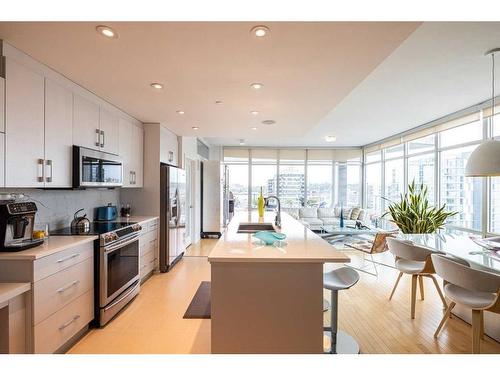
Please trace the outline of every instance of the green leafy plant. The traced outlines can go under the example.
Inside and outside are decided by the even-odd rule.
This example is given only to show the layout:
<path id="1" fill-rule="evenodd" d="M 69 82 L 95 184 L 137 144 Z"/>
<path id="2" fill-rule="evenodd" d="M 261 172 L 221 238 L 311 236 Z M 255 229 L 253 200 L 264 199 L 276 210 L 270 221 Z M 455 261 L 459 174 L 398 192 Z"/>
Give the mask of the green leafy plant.
<path id="1" fill-rule="evenodd" d="M 445 210 L 445 204 L 439 207 L 430 205 L 428 199 L 428 188 L 422 184 L 418 185 L 413 181 L 408 186 L 408 193 L 402 194 L 400 202 L 393 202 L 386 198 L 382 198 L 391 202 L 386 213 L 382 216 L 391 215 L 390 221 L 396 224 L 403 233 L 410 234 L 435 233 L 438 229 L 442 229 L 447 219 L 458 213 Z"/>

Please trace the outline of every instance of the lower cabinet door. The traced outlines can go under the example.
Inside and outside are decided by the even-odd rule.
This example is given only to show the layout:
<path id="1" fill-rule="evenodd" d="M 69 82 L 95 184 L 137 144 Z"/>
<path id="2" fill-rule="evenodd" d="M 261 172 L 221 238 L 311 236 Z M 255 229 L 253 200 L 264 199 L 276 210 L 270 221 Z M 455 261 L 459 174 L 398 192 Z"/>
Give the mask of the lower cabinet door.
<path id="1" fill-rule="evenodd" d="M 90 290 L 43 321 L 35 326 L 34 331 L 34 349 L 35 353 L 53 353 L 62 346 L 92 320 L 94 316 L 94 291 Z"/>

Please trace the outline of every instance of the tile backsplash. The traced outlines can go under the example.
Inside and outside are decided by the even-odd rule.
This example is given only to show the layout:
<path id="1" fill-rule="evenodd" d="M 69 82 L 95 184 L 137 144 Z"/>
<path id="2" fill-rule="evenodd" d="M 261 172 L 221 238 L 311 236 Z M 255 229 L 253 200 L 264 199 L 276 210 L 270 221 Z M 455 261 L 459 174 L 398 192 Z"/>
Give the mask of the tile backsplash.
<path id="1" fill-rule="evenodd" d="M 88 218 L 92 221 L 94 214 L 94 208 L 100 206 L 104 206 L 110 203 L 119 207 L 119 189 L 99 189 L 77 190 L 50 190 L 28 189 L 0 189 L 0 192 L 5 193 L 15 192 L 16 193 L 22 193 L 28 196 L 28 200 L 33 200 L 37 205 L 38 210 L 36 218 L 36 225 L 40 225 L 49 224 L 49 229 L 51 230 L 69 226 L 75 212 L 81 208 L 85 209 Z"/>

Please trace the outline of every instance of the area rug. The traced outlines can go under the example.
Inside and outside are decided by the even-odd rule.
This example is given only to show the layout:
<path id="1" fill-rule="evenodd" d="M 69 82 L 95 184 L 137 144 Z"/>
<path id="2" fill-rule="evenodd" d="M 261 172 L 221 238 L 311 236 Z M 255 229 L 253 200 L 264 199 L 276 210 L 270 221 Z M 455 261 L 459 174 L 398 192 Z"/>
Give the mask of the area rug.
<path id="1" fill-rule="evenodd" d="M 211 319 L 211 295 L 210 291 L 211 287 L 211 283 L 208 281 L 203 281 L 198 288 L 185 313 L 183 317 L 185 319 Z"/>

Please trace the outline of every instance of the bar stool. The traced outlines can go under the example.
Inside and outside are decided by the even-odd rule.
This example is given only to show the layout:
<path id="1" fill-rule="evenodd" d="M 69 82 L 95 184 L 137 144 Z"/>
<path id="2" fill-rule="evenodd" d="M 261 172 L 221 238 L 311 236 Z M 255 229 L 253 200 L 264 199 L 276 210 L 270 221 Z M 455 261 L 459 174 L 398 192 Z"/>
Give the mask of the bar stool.
<path id="1" fill-rule="evenodd" d="M 472 309 L 472 354 L 480 353 L 480 344 L 484 334 L 484 322 L 483 317 L 484 311 L 500 314 L 500 276 L 495 274 L 477 269 L 470 268 L 465 262 L 442 255 L 434 254 L 431 257 L 438 275 L 442 277 L 445 285 L 444 290 L 445 294 L 451 301 L 440 323 L 435 332 L 434 337 L 437 338 L 446 321 L 450 316 L 452 310 L 457 303 Z"/>
<path id="2" fill-rule="evenodd" d="M 360 351 L 359 346 L 353 337 L 342 331 L 338 331 L 338 291 L 351 288 L 354 285 L 359 281 L 359 273 L 348 267 L 342 267 L 324 274 L 323 277 L 324 288 L 331 291 L 331 326 L 323 329 L 327 336 L 330 336 L 331 344 L 330 354 L 358 354 Z"/>

